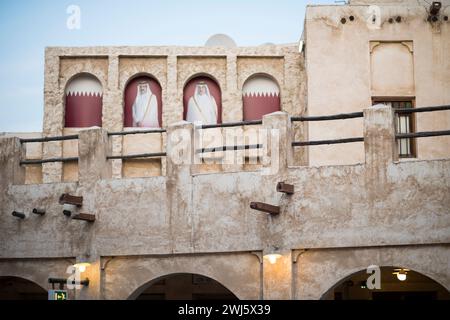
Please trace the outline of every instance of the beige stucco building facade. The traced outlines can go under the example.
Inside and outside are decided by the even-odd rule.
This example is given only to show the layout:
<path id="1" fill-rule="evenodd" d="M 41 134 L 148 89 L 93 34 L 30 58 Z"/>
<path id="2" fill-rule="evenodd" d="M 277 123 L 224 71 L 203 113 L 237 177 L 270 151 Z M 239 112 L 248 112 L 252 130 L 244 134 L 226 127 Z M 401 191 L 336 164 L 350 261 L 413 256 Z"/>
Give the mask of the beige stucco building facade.
<path id="1" fill-rule="evenodd" d="M 412 101 L 417 106 L 426 106 L 447 104 L 450 98 L 449 81 L 450 62 L 448 58 L 450 48 L 449 25 L 444 19 L 441 23 L 431 23 L 427 21 L 427 6 L 425 2 L 407 1 L 351 1 L 351 6 L 312 6 L 307 8 L 304 33 L 306 42 L 306 64 L 308 72 L 308 113 L 316 115 L 360 111 L 364 106 L 371 105 L 373 99 L 386 100 L 404 98 Z M 364 160 L 363 145 L 342 145 L 310 148 L 310 165 L 359 163 Z M 326 131 L 322 130 L 321 123 L 310 125 L 308 137 L 312 140 L 334 137 L 361 136 L 363 127 L 361 121 L 351 120 L 331 123 Z M 417 159 L 448 158 L 450 138 L 446 136 L 417 141 Z M 446 130 L 450 125 L 448 116 L 439 117 L 435 114 L 416 114 L 416 131 Z M 381 14 L 373 24 L 369 13 L 373 12 Z M 379 4 L 379 9 L 370 8 L 371 4 Z M 334 157 L 335 152 L 339 152 L 343 156 Z M 449 3 L 442 1 L 443 9 Z M 344 24 L 340 19 L 347 19 Z"/>
<path id="2" fill-rule="evenodd" d="M 302 40 L 296 44 L 253 47 L 126 47 L 46 48 L 43 132 L 38 134 L 5 134 L 0 140 L 0 277 L 16 277 L 29 280 L 48 290 L 48 278 L 67 278 L 66 267 L 87 259 L 91 264 L 82 276 L 90 279 L 89 286 L 69 292 L 72 299 L 135 299 L 160 277 L 176 274 L 196 274 L 216 280 L 239 299 L 306 299 L 337 298 L 330 291 L 348 277 L 371 266 L 406 268 L 439 283 L 438 298 L 449 298 L 450 280 L 450 136 L 416 138 L 414 157 L 400 159 L 396 136 L 396 114 L 390 105 L 371 106 L 376 103 L 408 99 L 417 107 L 450 105 L 450 27 L 444 5 L 437 22 L 427 21 L 427 11 L 415 1 L 375 1 L 380 11 L 372 24 L 368 1 L 361 0 L 345 5 L 307 7 Z M 210 77 L 219 84 L 222 94 L 222 123 L 243 121 L 242 87 L 254 75 L 265 75 L 275 80 L 280 89 L 281 111 L 266 115 L 258 125 L 203 130 L 183 120 L 183 91 L 187 82 L 198 75 Z M 145 134 L 111 135 L 107 133 L 130 131 L 124 125 L 124 90 L 130 80 L 141 75 L 152 76 L 162 87 L 162 125 L 166 132 Z M 87 72 L 99 80 L 103 89 L 102 128 L 64 128 L 64 92 L 72 78 Z M 225 135 L 237 134 L 239 144 L 262 143 L 261 150 L 226 151 L 239 162 L 228 164 L 198 164 L 180 160 L 196 159 L 196 146 L 192 143 L 180 144 L 180 131 L 187 143 L 218 130 Z M 450 130 L 450 114 L 449 110 L 414 114 L 414 132 Z M 95 223 L 65 217 L 59 199 L 62 193 L 83 197 L 83 204 L 73 212 L 95 214 Z M 363 117 L 332 121 L 291 121 L 292 117 L 328 115 L 363 111 Z M 364 142 L 330 145 L 293 147 L 291 142 L 346 138 L 361 137 Z M 77 134 L 77 140 L 21 143 L 21 138 L 62 136 Z M 280 214 L 273 215 L 250 209 L 250 202 L 261 202 L 280 207 Z M 106 157 L 165 152 L 165 156 L 141 159 L 110 160 Z M 78 160 L 21 165 L 22 160 L 74 158 Z M 294 185 L 295 193 L 291 195 L 276 191 L 279 181 Z M 420 292 L 427 283 L 405 283 L 407 290 Z M 281 255 L 275 264 L 271 263 L 263 256 L 275 252 Z M 45 216 L 31 213 L 34 208 L 45 209 Z M 12 211 L 25 213 L 24 219 L 11 216 Z M 269 138 L 259 137 L 257 129 L 264 129 Z M 215 160 L 226 157 L 222 152 Z"/>

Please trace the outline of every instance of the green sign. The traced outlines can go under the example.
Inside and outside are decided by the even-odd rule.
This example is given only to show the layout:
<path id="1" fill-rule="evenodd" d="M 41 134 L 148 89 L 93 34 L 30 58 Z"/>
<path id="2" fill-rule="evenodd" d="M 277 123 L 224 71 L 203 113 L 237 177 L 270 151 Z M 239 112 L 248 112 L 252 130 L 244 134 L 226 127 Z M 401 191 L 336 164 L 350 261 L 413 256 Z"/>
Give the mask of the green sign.
<path id="1" fill-rule="evenodd" d="M 48 295 L 48 300 L 68 300 L 68 295 L 67 290 L 49 290 Z"/>

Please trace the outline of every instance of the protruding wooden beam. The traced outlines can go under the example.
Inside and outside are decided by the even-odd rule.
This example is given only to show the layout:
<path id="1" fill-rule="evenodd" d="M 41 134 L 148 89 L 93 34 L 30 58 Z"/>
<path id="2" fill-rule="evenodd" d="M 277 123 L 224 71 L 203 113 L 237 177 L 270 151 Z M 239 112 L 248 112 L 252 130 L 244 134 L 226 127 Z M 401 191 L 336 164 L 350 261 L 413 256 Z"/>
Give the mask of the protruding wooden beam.
<path id="1" fill-rule="evenodd" d="M 251 202 L 250 204 L 250 208 L 252 208 L 252 209 L 264 212 L 274 215 L 278 215 L 280 212 L 280 207 L 278 206 L 274 206 L 269 204 L 258 202 Z"/>
<path id="2" fill-rule="evenodd" d="M 72 219 L 77 220 L 81 220 L 89 222 L 94 222 L 96 219 L 94 214 L 79 213 L 79 214 L 73 216 Z"/>
<path id="3" fill-rule="evenodd" d="M 276 187 L 277 192 L 280 192 L 291 195 L 294 194 L 294 185 L 285 183 L 283 182 L 279 182 Z"/>
<path id="4" fill-rule="evenodd" d="M 12 214 L 12 216 L 22 219 L 25 219 L 26 217 L 26 215 L 25 214 L 21 212 L 13 211 Z"/>
<path id="5" fill-rule="evenodd" d="M 58 284 L 61 286 L 63 286 L 67 284 L 68 280 L 63 278 L 48 278 L 48 283 L 54 285 L 54 284 Z M 82 280 L 78 282 L 74 281 L 73 281 L 69 283 L 75 285 L 78 284 L 85 286 L 89 286 L 89 282 L 90 282 L 88 278 L 84 279 L 86 280 Z"/>
<path id="6" fill-rule="evenodd" d="M 62 194 L 59 200 L 59 203 L 62 204 L 69 204 L 74 205 L 78 207 L 81 207 L 83 202 L 83 197 L 79 196 L 74 196 L 67 194 Z"/>
<path id="7" fill-rule="evenodd" d="M 41 215 L 41 216 L 45 215 L 46 212 L 45 209 L 42 209 L 34 208 L 32 211 L 33 214 Z"/>

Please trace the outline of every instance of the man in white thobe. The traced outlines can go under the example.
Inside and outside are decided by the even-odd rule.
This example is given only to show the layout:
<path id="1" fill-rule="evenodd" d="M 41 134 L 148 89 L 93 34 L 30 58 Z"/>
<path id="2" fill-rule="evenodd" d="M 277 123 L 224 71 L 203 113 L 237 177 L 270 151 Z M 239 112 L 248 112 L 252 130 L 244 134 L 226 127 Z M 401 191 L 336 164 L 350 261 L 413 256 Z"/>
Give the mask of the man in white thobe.
<path id="1" fill-rule="evenodd" d="M 214 98 L 210 93 L 209 89 L 206 83 L 200 81 L 196 86 L 194 95 L 189 99 L 186 120 L 189 122 L 200 122 L 203 124 L 216 124 L 218 111 L 216 102 Z"/>
<path id="2" fill-rule="evenodd" d="M 149 83 L 145 82 L 138 83 L 138 84 L 136 97 L 132 107 L 133 123 L 133 127 L 143 127 L 158 128 L 160 127 L 158 117 L 158 104 L 156 96 L 152 92 L 150 88 Z"/>

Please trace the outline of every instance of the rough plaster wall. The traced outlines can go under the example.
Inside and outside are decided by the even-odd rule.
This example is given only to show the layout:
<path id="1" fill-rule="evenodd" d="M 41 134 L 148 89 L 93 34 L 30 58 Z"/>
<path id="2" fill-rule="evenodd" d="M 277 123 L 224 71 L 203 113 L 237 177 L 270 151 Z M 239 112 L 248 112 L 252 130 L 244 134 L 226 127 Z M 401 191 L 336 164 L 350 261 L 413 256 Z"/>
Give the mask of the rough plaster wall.
<path id="1" fill-rule="evenodd" d="M 25 184 L 37 184 L 42 183 L 43 179 L 42 170 L 42 165 L 27 165 L 25 168 Z M 31 160 L 42 159 L 42 143 L 26 143 L 25 146 L 26 159 Z M 18 137 L 24 139 L 34 138 L 38 138 L 42 137 L 42 133 L 34 132 L 27 132 L 25 133 L 8 133 L 0 134 L 0 137 L 4 137 L 13 136 Z"/>
<path id="2" fill-rule="evenodd" d="M 105 270 L 104 283 L 104 297 L 107 299 L 121 299 L 136 298 L 145 288 L 151 281 L 163 276 L 178 273 L 189 273 L 198 274 L 212 278 L 222 284 L 240 299 L 250 299 L 254 300 L 259 299 L 260 293 L 260 264 L 257 257 L 249 253 L 237 253 L 233 254 L 222 254 L 166 257 L 162 256 L 148 257 L 117 257 L 112 259 L 108 264 Z"/>
<path id="3" fill-rule="evenodd" d="M 157 158 L 155 159 L 134 159 L 126 160 L 122 161 L 122 177 L 129 178 L 149 177 L 154 176 L 162 176 L 161 165 L 161 160 Z"/>
<path id="4" fill-rule="evenodd" d="M 132 135 L 127 135 L 123 136 L 122 153 L 124 155 L 128 155 L 148 153 L 157 153 L 163 151 L 162 140 L 162 133 L 152 133 L 154 134 Z M 151 159 L 122 160 L 122 177 L 141 177 L 161 175 L 161 158 L 153 158 Z M 133 128 L 129 128 L 128 130 L 133 130 Z"/>
<path id="5" fill-rule="evenodd" d="M 270 197 L 270 192 L 266 188 L 262 188 L 255 194 L 251 192 L 252 186 L 261 185 L 261 178 L 259 174 L 253 173 L 242 173 L 238 175 L 234 174 L 211 174 L 199 175 L 194 178 L 193 202 L 194 208 L 193 227 L 193 244 L 195 251 L 203 252 L 226 251 L 233 250 L 234 245 L 231 239 L 235 240 L 248 250 L 256 249 L 262 247 L 260 234 L 264 231 L 264 225 L 267 221 L 266 214 L 256 212 L 248 208 L 251 201 L 263 201 Z M 228 239 L 224 243 L 223 239 Z"/>
<path id="6" fill-rule="evenodd" d="M 423 162 L 418 161 L 407 163 L 391 163 L 386 171 L 372 171 L 361 166 L 325 167 L 292 171 L 288 179 L 297 186 L 296 193 L 286 203 L 286 215 L 277 227 L 278 232 L 284 235 L 289 247 L 296 248 L 374 245 L 388 244 L 448 242 L 450 238 L 449 210 L 450 206 L 450 176 L 447 168 L 449 161 Z"/>
<path id="7" fill-rule="evenodd" d="M 167 207 L 165 200 L 165 177 L 155 177 L 148 179 L 130 179 L 103 181 L 98 184 L 94 198 L 99 200 L 97 205 L 99 209 L 96 213 L 99 221 L 94 228 L 95 237 L 95 251 L 102 255 L 126 254 L 132 252 L 134 254 L 159 253 L 170 250 L 170 218 L 165 214 Z"/>
<path id="8" fill-rule="evenodd" d="M 227 112 L 222 112 L 222 122 L 230 122 L 238 120 L 236 119 L 242 120 L 242 110 L 241 97 L 239 93 L 238 80 L 238 69 L 237 62 L 238 58 L 235 53 L 228 53 L 227 57 L 227 82 L 226 86 L 227 90 L 226 95 L 228 106 Z"/>
<path id="9" fill-rule="evenodd" d="M 69 162 L 64 162 L 62 166 L 62 176 L 61 178 L 62 182 L 75 182 L 79 180 L 78 173 L 79 175 L 79 167 L 77 161 L 67 161 Z"/>
<path id="10" fill-rule="evenodd" d="M 442 285 L 448 290 L 450 289 L 450 253 L 449 246 L 446 245 L 434 246 L 412 247 L 360 248 L 311 250 L 302 254 L 294 266 L 296 274 L 296 278 L 295 299 L 321 299 L 325 293 L 338 283 L 354 273 L 362 270 L 366 270 L 370 265 L 387 266 L 398 266 L 410 269 L 429 277 Z"/>
<path id="11" fill-rule="evenodd" d="M 450 59 L 448 58 L 450 23 L 442 23 L 439 32 L 427 23 L 423 6 L 382 6 L 382 25 L 380 30 L 369 30 L 366 25 L 366 16 L 367 6 L 308 6 L 306 16 L 306 60 L 308 79 L 308 115 L 321 115 L 360 111 L 371 104 L 370 64 L 369 45 L 370 41 L 412 41 L 414 48 L 414 67 L 416 106 L 442 105 L 450 103 L 449 70 Z M 334 146 L 310 147 L 310 165 L 316 165 L 361 163 L 364 158 L 362 143 L 353 143 Z M 315 140 L 361 136 L 361 122 L 356 119 L 351 120 L 314 123 L 309 123 L 309 140 Z M 449 157 L 450 137 L 417 139 L 419 159 L 435 159 Z M 417 115 L 417 131 L 444 130 L 450 128 L 450 111 Z M 402 23 L 388 24 L 387 19 L 398 15 L 403 16 Z M 340 18 L 355 15 L 355 21 L 341 24 Z M 393 95 L 386 91 L 385 96 Z"/>
<path id="12" fill-rule="evenodd" d="M 123 92 L 120 91 L 120 69 L 119 53 L 113 52 L 109 54 L 108 77 L 108 84 L 106 97 L 104 97 L 103 104 L 103 110 L 104 114 L 103 121 L 103 127 L 109 131 L 121 131 L 123 127 L 123 121 L 119 121 L 123 118 Z M 120 154 L 122 149 L 122 136 L 111 136 L 112 144 L 111 152 L 115 155 Z M 113 177 L 120 178 L 122 171 L 122 160 L 112 160 L 112 167 Z"/>
<path id="13" fill-rule="evenodd" d="M 42 183 L 43 178 L 42 171 L 42 165 L 28 165 L 26 169 L 26 179 L 25 183 L 28 184 L 38 184 Z"/>
<path id="14" fill-rule="evenodd" d="M 62 134 L 62 130 L 64 115 L 63 93 L 59 90 L 59 79 L 60 65 L 59 56 L 52 50 L 47 47 L 45 52 L 44 85 L 44 109 L 43 132 L 43 136 L 54 136 Z M 43 179 L 43 183 L 52 182 L 60 182 L 62 173 L 62 163 L 50 163 L 42 165 Z M 62 144 L 57 142 L 43 144 L 43 156 L 46 157 L 61 155 Z"/>
<path id="15" fill-rule="evenodd" d="M 30 165 L 26 167 L 26 174 L 25 183 L 28 184 L 37 184 L 42 183 L 42 165 L 37 164 L 35 165 Z M 42 146 L 38 143 L 34 143 L 35 146 L 31 148 L 26 147 L 26 158 L 29 159 L 41 159 L 42 157 Z"/>
<path id="16" fill-rule="evenodd" d="M 298 46 L 285 48 L 285 81 L 284 85 L 285 89 L 283 110 L 293 116 L 305 115 L 307 111 L 307 80 L 304 55 L 298 52 Z M 293 124 L 294 129 L 294 141 L 308 141 L 308 133 L 307 126 L 303 123 L 299 122 Z M 308 162 L 308 148 L 295 148 L 293 152 L 293 160 L 296 165 L 306 165 Z"/>
<path id="17" fill-rule="evenodd" d="M 362 39 L 360 28 L 342 27 L 339 22 L 342 9 L 335 7 L 308 7 L 306 18 L 306 61 L 308 81 L 308 115 L 326 115 L 356 111 L 360 111 L 370 104 L 369 82 L 368 45 Z M 317 165 L 359 163 L 364 161 L 363 146 L 359 143 L 308 147 L 310 165 Z M 333 139 L 362 136 L 362 122 L 359 118 L 342 121 L 312 122 L 308 123 L 309 131 L 309 140 Z"/>
<path id="18" fill-rule="evenodd" d="M 78 171 L 79 169 L 77 161 L 73 161 L 69 162 L 62 163 L 63 170 L 62 175 L 62 182 L 74 182 L 78 181 Z M 74 140 L 67 140 L 62 142 L 62 154 L 64 158 L 78 157 L 78 142 L 79 144 L 78 138 Z M 84 128 L 63 128 L 63 135 L 71 135 L 78 134 Z"/>
<path id="19" fill-rule="evenodd" d="M 63 193 L 71 190 L 75 193 L 75 184 L 52 184 L 29 186 L 8 186 L 3 206 L 2 224 L 6 231 L 2 235 L 2 255 L 6 257 L 30 257 L 62 256 L 80 249 L 79 242 L 101 255 L 152 254 L 170 253 L 176 244 L 178 252 L 250 251 L 262 249 L 266 235 L 286 248 L 306 248 L 377 245 L 384 244 L 447 243 L 450 239 L 450 226 L 448 218 L 450 205 L 450 164 L 448 160 L 428 162 L 421 161 L 390 164 L 387 169 L 372 170 L 363 166 L 340 166 L 316 168 L 292 168 L 285 174 L 274 176 L 263 176 L 258 172 L 223 173 L 198 175 L 189 180 L 183 180 L 177 189 L 189 202 L 178 208 L 179 212 L 175 215 L 169 211 L 165 177 L 98 181 L 89 193 L 83 192 L 86 201 L 93 205 L 97 219 L 95 225 L 87 226 L 85 222 L 67 220 L 62 214 L 62 208 L 57 199 Z M 250 201 L 259 201 L 282 206 L 283 210 L 281 216 L 271 219 L 249 208 Z M 42 218 L 33 215 L 22 221 L 11 217 L 9 213 L 15 210 L 29 213 L 35 207 L 46 207 L 48 214 Z M 283 180 L 296 186 L 296 195 L 284 196 L 275 192 L 276 183 Z M 186 224 L 186 210 L 192 213 L 190 223 Z M 83 232 L 87 232 L 88 237 L 79 238 Z M 55 236 L 50 236 L 55 229 L 59 230 Z"/>
<path id="20" fill-rule="evenodd" d="M 39 257 L 56 257 L 75 256 L 81 253 L 84 249 L 85 232 L 88 232 L 89 228 L 86 224 L 66 218 L 62 213 L 62 206 L 57 202 L 62 193 L 74 193 L 77 184 L 61 184 L 48 184 L 21 186 L 10 186 L 5 195 L 9 201 L 3 203 L 0 224 L 3 230 L 0 235 L 0 257 L 4 258 L 13 256 L 34 258 Z M 14 210 L 25 213 L 27 218 L 23 220 L 13 218 L 10 213 Z M 41 208 L 46 210 L 46 214 L 42 217 L 31 213 L 34 208 Z"/>
<path id="21" fill-rule="evenodd" d="M 266 258 L 262 258 L 264 262 L 263 267 L 264 291 L 264 300 L 287 300 L 292 299 L 292 257 L 291 252 L 284 252 L 280 258 L 278 258 L 276 263 L 272 264 L 268 262 Z"/>
<path id="22" fill-rule="evenodd" d="M 424 46 L 415 45 L 415 69 L 416 105 L 421 106 L 450 104 L 450 22 L 440 26 L 440 32 L 424 32 Z M 417 139 L 417 151 L 420 159 L 431 159 L 448 158 L 450 154 L 450 136 L 444 136 L 440 137 L 431 137 L 427 139 Z M 450 111 L 443 111 L 441 112 L 424 113 L 416 115 L 416 131 L 450 130 Z M 450 15 L 448 6 L 446 13 Z"/>
<path id="23" fill-rule="evenodd" d="M 9 200 L 2 208 L 0 223 L 6 230 L 0 234 L 0 257 L 52 257 L 77 256 L 81 254 L 99 252 L 108 255 L 124 252 L 144 253 L 149 252 L 161 253 L 161 247 L 165 253 L 170 246 L 168 233 L 169 219 L 165 214 L 165 202 L 160 200 L 165 198 L 164 177 L 151 179 L 115 180 L 99 182 L 99 186 L 90 192 L 82 194 L 86 204 L 96 201 L 100 209 L 95 211 L 97 222 L 91 225 L 83 221 L 72 220 L 62 215 L 62 206 L 58 202 L 59 196 L 64 193 L 77 194 L 77 184 L 50 184 L 27 186 L 11 186 L 6 195 Z M 28 217 L 24 220 L 16 219 L 10 216 L 13 210 L 24 212 Z M 33 208 L 44 208 L 46 212 L 45 216 L 41 217 L 31 213 Z M 17 234 L 21 234 L 19 238 L 15 239 Z M 83 210 L 90 210 L 85 206 Z M 151 239 L 156 239 L 154 243 Z"/>

